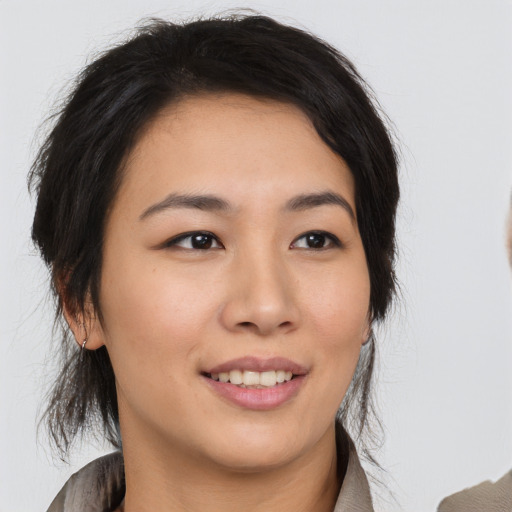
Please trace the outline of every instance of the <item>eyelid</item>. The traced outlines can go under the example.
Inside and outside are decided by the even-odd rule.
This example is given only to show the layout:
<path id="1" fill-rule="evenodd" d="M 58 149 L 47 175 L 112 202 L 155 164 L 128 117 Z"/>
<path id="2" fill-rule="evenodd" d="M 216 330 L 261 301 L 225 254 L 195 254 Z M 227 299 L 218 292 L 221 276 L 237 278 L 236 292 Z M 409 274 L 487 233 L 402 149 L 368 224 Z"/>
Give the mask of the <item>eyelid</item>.
<path id="1" fill-rule="evenodd" d="M 164 242 L 161 246 L 163 248 L 170 248 L 175 247 L 186 250 L 195 251 L 206 251 L 208 250 L 224 248 L 224 247 L 218 236 L 213 233 L 209 231 L 201 230 L 195 230 L 179 234 L 171 238 Z M 185 240 L 196 235 L 203 235 L 208 236 L 213 238 L 216 243 L 220 247 L 215 247 L 207 249 L 203 249 L 187 248 L 177 245 L 184 240 Z"/>
<path id="2" fill-rule="evenodd" d="M 332 246 L 339 248 L 343 247 L 343 244 L 338 237 L 330 232 L 325 231 L 321 230 L 309 230 L 296 237 L 290 245 L 290 248 L 295 248 L 293 247 L 297 242 L 297 241 L 306 236 L 312 234 L 322 235 L 330 240 L 332 245 L 327 246 L 319 249 L 309 248 L 299 248 L 303 250 L 318 251 L 325 250 L 334 247 Z"/>
<path id="3" fill-rule="evenodd" d="M 209 231 L 201 230 L 196 230 L 179 234 L 169 239 L 162 244 L 161 243 L 161 248 L 170 248 L 175 247 L 192 251 L 205 251 L 214 249 L 225 248 L 217 235 Z M 290 249 L 294 249 L 297 242 L 308 235 L 319 235 L 323 236 L 331 242 L 327 246 L 320 248 L 298 248 L 302 250 L 320 251 L 335 247 L 342 247 L 343 245 L 337 236 L 329 232 L 322 230 L 310 230 L 301 234 L 294 239 L 290 245 Z M 211 247 L 207 249 L 201 249 L 182 247 L 178 245 L 181 242 L 196 235 L 202 235 L 211 237 L 219 247 Z"/>

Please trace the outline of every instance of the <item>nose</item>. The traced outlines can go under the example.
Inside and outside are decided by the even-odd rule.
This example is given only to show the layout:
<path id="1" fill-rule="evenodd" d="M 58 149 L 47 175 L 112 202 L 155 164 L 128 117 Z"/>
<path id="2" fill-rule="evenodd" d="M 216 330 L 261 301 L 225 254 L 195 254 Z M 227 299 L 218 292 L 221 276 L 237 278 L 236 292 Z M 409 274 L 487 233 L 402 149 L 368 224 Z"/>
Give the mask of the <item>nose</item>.
<path id="1" fill-rule="evenodd" d="M 226 329 L 235 332 L 248 332 L 261 336 L 267 336 L 291 332 L 297 328 L 300 318 L 297 302 L 297 285 L 289 274 L 285 265 L 276 254 L 264 254 L 260 251 L 250 254 L 240 255 L 239 259 L 233 264 L 229 271 L 228 295 L 221 311 L 221 321 Z"/>

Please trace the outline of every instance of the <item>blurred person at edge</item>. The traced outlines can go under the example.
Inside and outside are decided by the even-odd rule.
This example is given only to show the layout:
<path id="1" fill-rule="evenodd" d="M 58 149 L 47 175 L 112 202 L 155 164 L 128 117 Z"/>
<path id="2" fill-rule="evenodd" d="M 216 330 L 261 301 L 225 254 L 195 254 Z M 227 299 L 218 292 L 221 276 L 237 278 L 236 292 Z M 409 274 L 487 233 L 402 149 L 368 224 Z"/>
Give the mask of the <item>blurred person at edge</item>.
<path id="1" fill-rule="evenodd" d="M 512 470 L 511 470 L 496 482 L 486 481 L 475 486 L 456 493 L 444 499 L 440 504 L 438 508 L 438 512 L 512 512 Z M 512 196 L 509 211 L 507 223 L 507 247 L 509 263 L 512 269 Z"/>

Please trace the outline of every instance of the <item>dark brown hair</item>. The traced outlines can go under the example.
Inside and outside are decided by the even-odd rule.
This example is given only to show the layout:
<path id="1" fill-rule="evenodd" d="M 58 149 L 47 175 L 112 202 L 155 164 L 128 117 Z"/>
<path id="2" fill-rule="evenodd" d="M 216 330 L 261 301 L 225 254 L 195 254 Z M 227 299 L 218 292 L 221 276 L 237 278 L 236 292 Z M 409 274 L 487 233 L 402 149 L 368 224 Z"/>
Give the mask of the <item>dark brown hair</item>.
<path id="1" fill-rule="evenodd" d="M 37 194 L 37 205 L 33 225 L 32 236 L 51 272 L 54 293 L 57 299 L 57 317 L 62 320 L 63 299 L 68 310 L 84 315 L 89 300 L 100 319 L 99 289 L 105 221 L 122 177 L 122 164 L 142 130 L 162 108 L 184 96 L 212 92 L 234 92 L 291 103 L 305 112 L 326 144 L 346 161 L 354 177 L 356 188 L 356 214 L 368 264 L 371 285 L 370 312 L 372 321 L 383 320 L 395 292 L 395 215 L 399 195 L 396 154 L 391 138 L 369 90 L 351 63 L 341 54 L 326 43 L 302 30 L 281 24 L 267 17 L 250 15 L 208 19 L 179 24 L 156 19 L 138 29 L 130 39 L 109 50 L 86 67 L 79 76 L 34 164 L 29 178 L 30 186 Z M 53 440 L 65 455 L 76 435 L 98 424 L 103 426 L 102 434 L 116 446 L 120 445 L 118 413 L 114 373 L 105 347 L 92 351 L 81 351 L 71 339 L 68 327 L 63 325 L 61 371 L 50 396 L 46 417 Z M 371 408 L 371 384 L 375 355 L 375 345 L 372 337 L 363 349 L 353 382 L 340 410 L 340 418 L 356 437 L 364 431 Z"/>

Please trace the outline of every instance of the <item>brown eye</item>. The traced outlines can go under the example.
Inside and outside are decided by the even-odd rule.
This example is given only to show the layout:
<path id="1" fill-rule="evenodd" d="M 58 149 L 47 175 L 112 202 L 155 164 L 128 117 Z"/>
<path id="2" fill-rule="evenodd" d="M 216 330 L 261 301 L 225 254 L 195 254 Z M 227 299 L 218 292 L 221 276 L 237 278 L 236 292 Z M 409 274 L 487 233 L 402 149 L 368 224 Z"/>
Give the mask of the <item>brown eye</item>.
<path id="1" fill-rule="evenodd" d="M 191 245 L 193 249 L 210 249 L 212 246 L 214 241 L 212 235 L 201 234 L 190 236 L 191 240 Z"/>
<path id="2" fill-rule="evenodd" d="M 205 250 L 222 248 L 222 245 L 214 234 L 207 232 L 193 232 L 180 235 L 165 244 L 166 247 L 177 247 L 189 250 Z"/>
<path id="3" fill-rule="evenodd" d="M 340 247 L 341 244 L 338 238 L 331 234 L 323 231 L 314 231 L 303 234 L 292 243 L 291 247 L 295 249 L 305 249 L 318 250 L 327 249 L 333 247 Z"/>
<path id="4" fill-rule="evenodd" d="M 325 245 L 326 241 L 326 237 L 322 234 L 318 234 L 314 233 L 316 234 L 310 234 L 305 236 L 306 243 L 309 248 L 318 249 L 323 248 Z"/>

